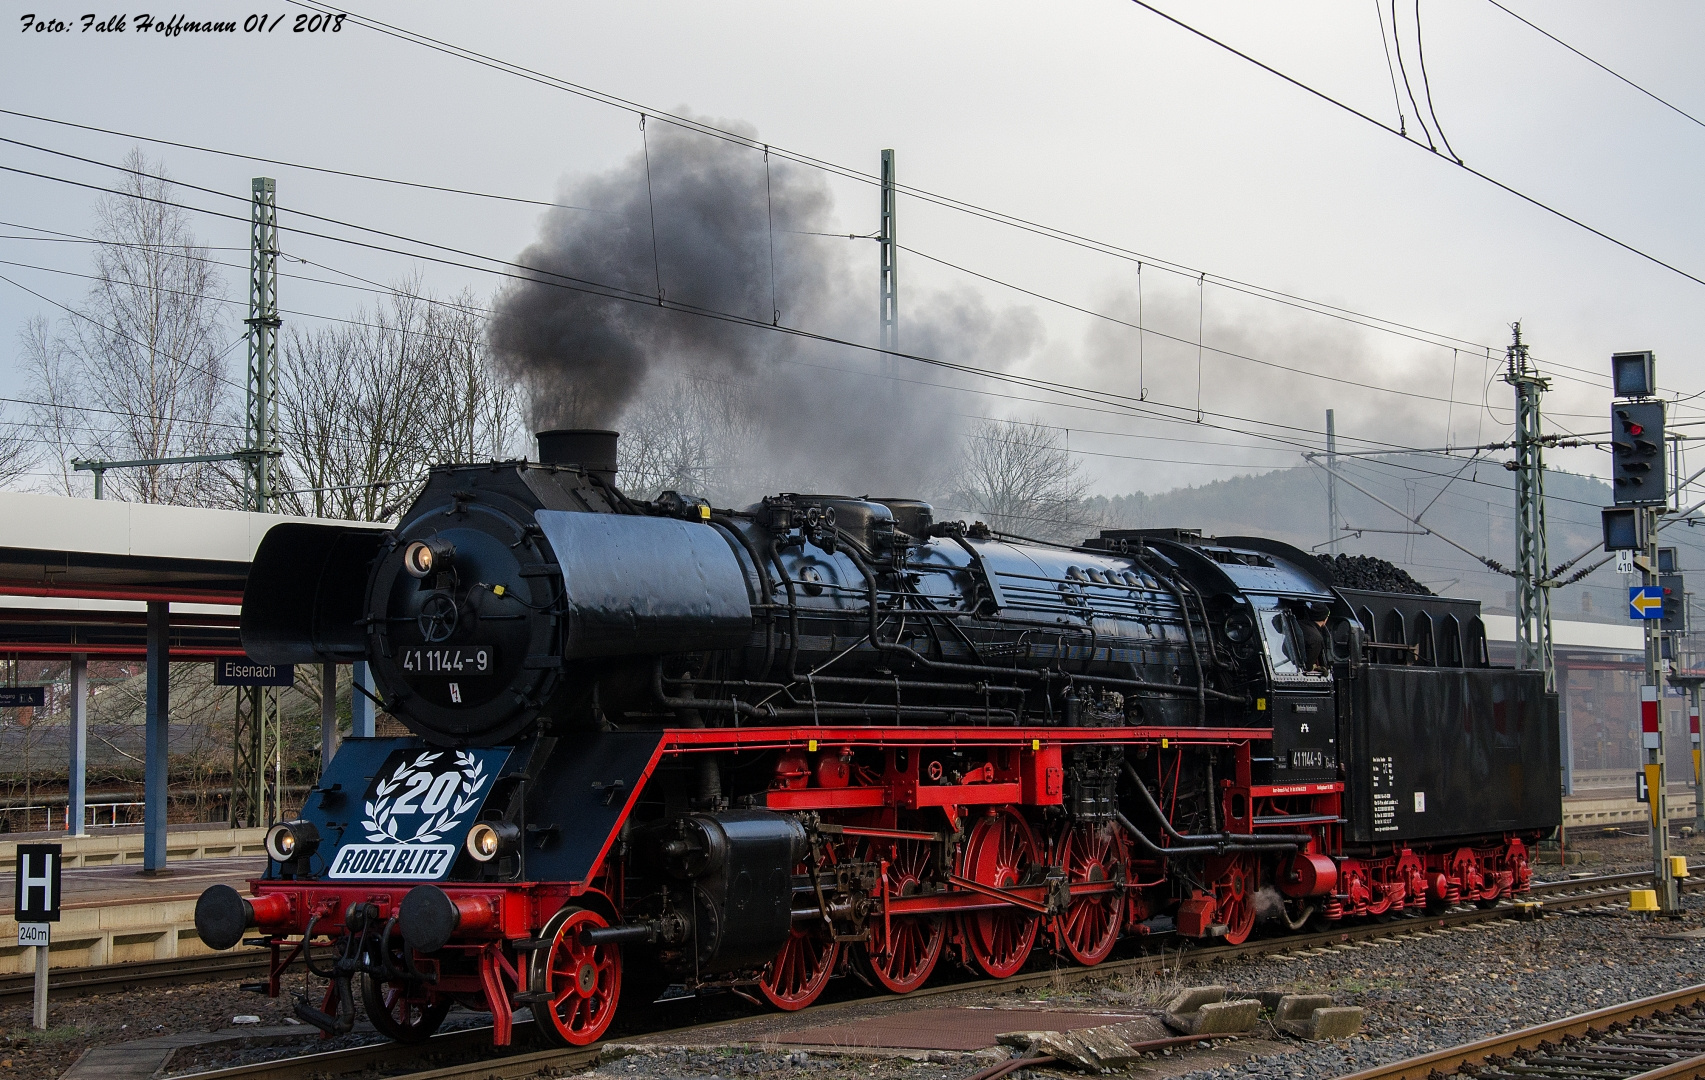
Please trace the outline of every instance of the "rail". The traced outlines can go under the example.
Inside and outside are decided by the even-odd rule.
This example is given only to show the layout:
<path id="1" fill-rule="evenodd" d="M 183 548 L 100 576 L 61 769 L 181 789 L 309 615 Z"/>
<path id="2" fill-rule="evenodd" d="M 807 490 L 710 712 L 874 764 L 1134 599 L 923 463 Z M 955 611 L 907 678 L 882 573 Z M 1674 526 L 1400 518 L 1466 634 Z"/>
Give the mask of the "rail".
<path id="1" fill-rule="evenodd" d="M 1350 1074 L 1339 1080 L 1417 1080 L 1454 1075 L 1472 1067 L 1474 1077 L 1591 1077 L 1597 1080 L 1681 1080 L 1705 1076 L 1705 1013 L 1698 1008 L 1705 1003 L 1705 983 L 1585 1013 Z M 1492 1070 L 1479 1068 L 1490 1061 Z"/>

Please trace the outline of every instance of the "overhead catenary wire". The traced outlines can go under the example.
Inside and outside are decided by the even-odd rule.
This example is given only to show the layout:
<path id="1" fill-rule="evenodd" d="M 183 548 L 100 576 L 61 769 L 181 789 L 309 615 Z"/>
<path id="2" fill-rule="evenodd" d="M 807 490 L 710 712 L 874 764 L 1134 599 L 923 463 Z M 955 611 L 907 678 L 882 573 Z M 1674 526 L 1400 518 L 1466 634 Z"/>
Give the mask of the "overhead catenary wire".
<path id="1" fill-rule="evenodd" d="M 1430 82 L 1425 59 L 1420 9 L 1421 0 L 1415 0 L 1414 12 L 1417 59 L 1419 64 L 1428 111 L 1436 131 L 1447 152 L 1458 164 L 1463 160 L 1453 149 L 1438 119 L 1430 87 Z"/>
<path id="2" fill-rule="evenodd" d="M 280 208 L 284 212 L 439 251 L 494 264 L 488 267 L 416 251 L 406 251 L 377 243 L 287 225 L 285 232 L 482 272 L 501 277 L 591 294 L 614 300 L 664 306 L 675 311 L 724 322 L 770 330 L 805 339 L 876 354 L 882 354 L 1075 399 L 1173 419 L 1187 419 L 1194 410 L 1148 398 L 1143 409 L 1132 395 L 1098 390 L 964 364 L 837 337 L 786 325 L 776 326 L 738 314 L 672 301 L 661 304 L 655 296 L 574 276 L 303 211 Z M 241 216 L 2 164 L 1 170 L 130 198 L 170 205 L 215 217 L 247 222 L 247 215 Z M 1204 415 L 1319 436 L 1319 430 L 1203 409 Z M 179 184 L 194 190 L 206 190 L 229 199 L 238 197 L 188 184 Z M 1356 441 L 1379 446 L 1382 441 L 1360 437 Z M 86 159 L 120 171 L 134 171 Z M 1163 413 L 1159 409 L 1174 409 L 1176 417 Z M 1400 445 L 1385 443 L 1393 449 L 1402 449 Z"/>
<path id="3" fill-rule="evenodd" d="M 1085 408 L 1077 405 L 1058 402 L 1047 402 L 1036 398 L 1011 395 L 931 381 L 899 378 L 900 382 L 937 389 L 972 393 L 981 396 L 1012 400 L 1026 401 L 1035 404 L 1049 404 L 1066 408 Z M 280 310 L 284 314 L 316 319 L 375 329 L 388 329 L 383 325 L 350 318 L 285 308 Z M 96 276 L 80 272 L 13 262 L 8 260 L 0 260 L 0 265 L 9 265 L 91 280 L 99 280 Z M 871 373 L 854 371 L 844 368 L 793 360 L 783 360 L 779 362 L 800 366 L 834 371 L 846 374 L 864 375 L 873 378 L 893 376 L 878 376 Z M 241 302 L 205 294 L 188 294 L 178 290 L 164 290 L 171 295 L 188 295 L 220 302 L 235 306 L 242 306 Z M 1139 436 L 1131 433 L 1097 432 L 1098 434 L 1121 435 L 1140 438 L 1165 438 L 1160 436 Z M 1092 409 L 1092 411 L 1124 416 L 1128 414 L 1121 410 Z M 423 331 L 411 331 L 414 335 L 431 339 L 443 337 Z M 1283 439 L 1282 444 L 1288 449 L 1307 445 Z M 1241 445 L 1251 449 L 1261 449 L 1247 444 L 1232 444 L 1221 443 L 1212 445 Z M 1171 439 L 1166 441 L 1200 443 L 1204 440 L 1181 440 Z M 62 309 L 66 306 L 44 297 L 48 302 Z M 404 293 L 412 298 L 430 302 L 430 298 L 415 297 Z M 341 283 L 326 283 L 354 288 Z M 37 402 L 20 402 L 28 404 L 45 404 Z M 1202 426 L 1213 428 L 1217 425 L 1207 424 Z M 1252 434 L 1252 437 L 1261 438 L 1260 434 Z M 459 340 L 451 337 L 444 340 Z M 230 380 L 224 380 L 234 387 Z M 1220 428 L 1235 431 L 1236 429 Z M 240 337 L 236 343 L 242 342 Z"/>
<path id="4" fill-rule="evenodd" d="M 1405 90 L 1427 142 L 1428 149 L 1436 151 L 1431 132 L 1421 113 L 1420 107 L 1414 95 L 1404 62 L 1397 13 L 1396 0 L 1390 0 L 1392 20 L 1392 31 L 1395 41 L 1397 62 Z"/>
<path id="5" fill-rule="evenodd" d="M 1143 0 L 1128 0 L 1133 4 L 1224 50 L 1323 101 L 1415 146 L 1423 145 L 1380 120 L 1246 53 Z M 1456 159 L 1439 154 L 1435 148 L 1427 145 L 1429 152 L 1476 177 L 1537 208 L 1598 237 L 1638 257 L 1699 285 L 1705 285 L 1705 279 L 1593 226 L 1578 218 Z"/>
<path id="6" fill-rule="evenodd" d="M 1693 123 L 1705 127 L 1704 121 L 1647 88 L 1627 77 L 1512 10 L 1497 0 L 1487 0 L 1495 7 L 1577 56 Z"/>
<path id="7" fill-rule="evenodd" d="M 803 153 L 785 149 L 713 124 L 650 106 L 580 84 L 342 8 L 332 8 L 315 0 L 288 0 L 295 5 L 313 11 L 345 14 L 352 23 L 393 38 L 638 115 L 642 114 L 703 135 L 760 152 L 766 147 L 776 156 L 858 182 L 880 187 L 880 176 Z M 1130 261 L 1141 261 L 1190 279 L 1203 274 L 1203 270 L 910 185 L 896 183 L 895 190 L 910 197 L 1059 241 Z M 1217 284 L 1293 306 L 1335 311 L 1416 333 L 1430 333 L 1416 327 L 1218 274 L 1208 274 Z M 1440 333 L 1438 338 L 1481 349 L 1490 346 Z"/>
<path id="8" fill-rule="evenodd" d="M 1382 44 L 1390 78 L 1395 106 L 1399 117 L 1399 132 L 1407 137 L 1406 122 L 1397 88 L 1397 76 L 1393 65 L 1391 44 L 1387 38 L 1383 11 L 1380 0 L 1372 0 L 1381 34 Z M 1395 17 L 1393 21 L 1395 29 Z"/>
<path id="9" fill-rule="evenodd" d="M 417 243 L 426 244 L 426 242 L 416 240 L 412 238 L 404 237 L 398 237 L 398 238 L 411 243 Z M 491 257 L 478 255 L 475 253 L 468 253 L 472 257 L 484 259 L 488 259 Z M 346 239 L 348 238 L 334 237 L 329 238 L 334 239 L 344 242 L 351 242 Z M 366 229 L 362 226 L 350 225 L 350 227 L 361 229 Z M 324 218 L 319 218 L 319 220 L 336 221 L 336 219 Z M 1141 396 L 1138 400 L 1143 400 L 1146 398 L 1146 394 Z M 414 253 L 400 253 L 403 254 L 412 254 L 416 257 L 421 257 Z M 1263 421 L 1251 421 L 1249 422 L 1262 423 L 1267 423 Z M 223 194 L 229 197 L 228 193 L 215 193 L 218 194 Z M 367 231 L 380 232 L 379 230 L 365 230 Z M 397 234 L 386 234 L 384 235 L 397 236 Z M 1175 406 L 1167 406 L 1165 407 L 1175 408 Z M 318 217 L 317 215 L 307 215 L 309 216 Z M 52 179 L 64 179 L 62 178 L 49 178 Z M 379 250 L 391 250 L 382 248 Z M 504 260 L 492 260 L 501 262 Z M 33 175 L 43 175 L 41 174 L 30 174 Z M 429 246 L 439 246 L 437 245 L 426 245 Z M 309 234 L 312 235 L 321 235 L 319 234 Z M 97 163 L 101 165 L 106 163 Z M 111 189 L 102 189 L 106 191 Z M 124 195 L 129 193 L 120 193 Z M 191 207 L 191 209 L 200 209 Z M 349 223 L 340 223 L 343 224 L 351 224 Z M 203 211 L 207 213 L 211 211 Z M 226 216 L 233 216 L 231 215 L 223 215 Z M 484 269 L 483 267 L 478 269 Z M 850 343 L 853 344 L 857 343 Z"/>
<path id="10" fill-rule="evenodd" d="M 385 329 L 384 325 L 319 313 L 298 311 L 290 309 L 281 309 L 282 313 L 378 329 Z M 991 396 L 1011 399 L 1012 395 L 997 394 L 989 391 L 958 387 L 942 383 L 917 380 L 908 380 L 902 379 L 901 381 L 938 389 L 953 390 L 960 390 L 985 396 Z M 97 280 L 95 276 L 72 271 L 67 271 L 54 268 L 34 266 L 30 264 L 23 264 L 11 263 L 5 260 L 0 260 L 0 264 L 19 265 L 38 270 L 93 280 Z M 859 372 L 848 372 L 848 369 L 789 360 L 784 362 L 808 367 L 821 368 L 847 373 L 858 374 L 870 374 Z M 67 306 L 26 288 L 25 290 L 43 300 L 72 314 L 79 314 L 72 311 Z M 203 294 L 185 294 L 192 295 L 205 299 L 215 300 L 232 305 L 241 306 L 240 302 L 219 297 L 210 296 Z M 1017 398 L 1034 403 L 1053 404 L 1065 407 L 1073 407 L 1062 403 L 1041 402 L 1034 398 Z M 1281 440 L 1286 447 L 1293 448 L 1307 445 L 1289 440 Z M 424 331 L 415 331 L 415 335 L 432 338 L 443 336 L 429 334 Z M 222 379 L 226 383 L 234 388 L 241 389 L 239 385 L 229 379 Z M 1112 412 L 1118 415 L 1129 415 L 1122 411 L 1110 410 L 1095 410 L 1100 411 Z M 1263 436 L 1258 433 L 1250 433 L 1252 437 L 1273 439 L 1271 436 Z M 226 353 L 245 338 L 239 337 L 226 351 Z M 19 402 L 21 403 L 46 406 L 49 403 L 35 402 Z M 172 294 L 180 294 L 182 290 L 165 290 Z M 428 449 L 423 447 L 406 447 L 402 448 L 421 450 Z M 1266 467 L 1270 468 L 1275 466 L 1236 466 L 1252 468 Z M 5 280 L 12 284 L 18 284 L 0 276 L 0 280 Z M 1200 464 L 1219 464 L 1217 463 L 1201 462 Z M 1208 424 L 1201 426 L 1214 427 L 1216 425 Z M 1201 440 L 1181 440 L 1185 441 L 1198 442 Z M 1137 460 L 1149 460 L 1141 458 L 1133 458 Z M 1235 431 L 1237 429 L 1222 429 Z M 1260 449 L 1255 446 L 1250 449 Z M 241 425 L 228 425 L 235 427 Z M 16 287 L 25 288 L 20 285 Z"/>
<path id="11" fill-rule="evenodd" d="M 1350 309 L 1338 308 L 1256 286 L 1250 286 L 1219 275 L 1212 275 L 1205 271 L 1189 270 L 1187 275 L 1197 280 L 1199 287 L 1211 277 L 1219 285 L 1260 298 L 1301 307 L 1311 312 L 1379 331 L 1441 347 L 1451 347 L 1447 342 L 1456 341 L 1460 344 L 1467 344 L 1447 335 L 1441 335 L 1355 312 Z M 16 139 L 0 137 L 0 141 L 14 145 L 80 161 L 106 168 L 152 177 L 153 174 L 46 147 Z M 661 291 L 660 268 L 656 254 L 655 209 L 651 202 L 649 154 L 647 143 L 645 149 L 648 203 L 651 210 L 654 260 L 659 292 Z M 180 181 L 171 181 L 189 189 L 246 202 L 241 196 Z M 64 122 L 1 109 L 0 112 L 51 123 L 60 123 Z M 768 178 L 768 157 L 771 149 L 768 144 L 756 144 L 764 155 L 767 184 Z M 1139 284 L 1143 258 L 1140 254 L 1120 252 L 1120 257 L 1131 257 L 1136 259 L 1138 264 Z M 1168 267 L 1162 263 L 1162 268 L 1182 275 L 1187 269 L 1179 266 Z M 189 147 L 195 149 L 207 149 L 187 144 L 167 141 L 168 145 Z M 378 234 L 395 237 L 397 234 L 367 229 Z M 641 114 L 642 140 L 644 136 L 645 114 Z M 772 323 L 779 323 L 779 310 L 772 317 Z M 331 221 L 336 220 L 308 214 L 318 220 Z M 955 267 L 963 272 L 975 273 L 963 267 Z M 211 153 L 231 153 L 227 151 L 207 150 Z M 261 159 L 278 164 L 277 159 Z M 110 133 L 110 129 L 92 129 Z M 351 225 L 349 227 L 366 229 L 361 226 Z M 1476 344 L 1477 348 L 1490 348 Z M 1043 299 L 1051 298 L 1038 296 Z"/>
<path id="12" fill-rule="evenodd" d="M 1513 577 L 1518 575 L 1497 561 L 1475 552 L 1435 529 L 1425 524 L 1365 489 L 1332 466 L 1327 465 L 1318 460 L 1321 455 L 1310 453 L 1303 456 L 1312 464 L 1335 476 L 1365 496 L 1413 524 L 1427 534 L 1433 536 L 1494 571 Z"/>
<path id="13" fill-rule="evenodd" d="M 1152 336 L 1238 360 L 1340 384 L 1421 400 L 1477 407 L 1478 401 L 1456 401 L 1451 397 L 1442 397 L 1338 376 L 1268 360 L 1216 346 L 1206 346 L 1201 336 L 1201 310 L 1199 306 L 1199 333 L 1195 340 L 1145 326 L 1140 307 L 1138 322 L 1133 322 L 1114 315 L 1055 297 L 971 268 L 919 249 L 896 244 L 901 250 L 930 262 L 1029 297 L 1097 319 L 1138 331 L 1140 343 L 1145 336 Z M 1597 415 L 1558 413 L 1556 415 Z M 1139 371 L 1139 386 L 1143 380 Z M 1205 277 L 1197 280 L 1200 286 Z"/>

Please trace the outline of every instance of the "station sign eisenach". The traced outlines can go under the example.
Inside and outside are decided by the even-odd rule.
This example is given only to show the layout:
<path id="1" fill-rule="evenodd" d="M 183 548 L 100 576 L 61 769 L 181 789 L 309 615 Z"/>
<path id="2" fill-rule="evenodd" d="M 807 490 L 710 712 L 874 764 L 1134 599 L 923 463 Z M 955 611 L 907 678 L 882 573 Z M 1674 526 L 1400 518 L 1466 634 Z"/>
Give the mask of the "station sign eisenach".
<path id="1" fill-rule="evenodd" d="M 245 657 L 224 657 L 215 661 L 215 685 L 254 687 L 286 687 L 292 685 L 294 680 L 294 665 L 281 665 L 263 664 Z"/>

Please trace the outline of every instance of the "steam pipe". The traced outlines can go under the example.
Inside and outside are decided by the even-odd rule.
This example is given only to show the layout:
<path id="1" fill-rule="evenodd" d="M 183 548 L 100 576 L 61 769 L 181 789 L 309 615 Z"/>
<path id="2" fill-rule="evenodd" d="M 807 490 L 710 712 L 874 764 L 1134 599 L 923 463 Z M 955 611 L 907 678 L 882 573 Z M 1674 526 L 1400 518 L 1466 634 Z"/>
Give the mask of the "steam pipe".
<path id="1" fill-rule="evenodd" d="M 1233 843 L 1254 845 L 1254 850 L 1268 850 L 1275 847 L 1298 847 L 1312 842 L 1315 838 L 1308 834 L 1234 834 L 1219 832 L 1208 834 L 1182 834 L 1174 828 L 1130 762 L 1126 760 L 1124 767 L 1127 775 L 1134 784 L 1144 803 L 1169 837 L 1182 844 L 1210 844 Z"/>
<path id="2" fill-rule="evenodd" d="M 1126 553 L 1146 573 L 1161 583 L 1178 601 L 1184 625 L 1186 638 L 1192 657 L 1197 678 L 1199 719 L 1204 725 L 1207 720 L 1206 698 L 1207 691 L 1198 643 L 1195 636 L 1187 599 L 1177 584 L 1168 576 L 1158 573 L 1139 551 L 1132 550 Z M 1204 634 L 1208 634 L 1208 627 L 1204 624 Z"/>
<path id="3" fill-rule="evenodd" d="M 767 706 L 760 708 L 735 699 L 726 700 L 670 697 L 663 688 L 662 661 L 658 658 L 653 669 L 653 691 L 655 700 L 665 707 L 686 710 L 697 709 L 736 713 L 741 716 L 762 720 L 789 719 L 820 719 L 823 715 L 858 719 L 891 718 L 898 712 L 924 719 L 946 720 L 965 710 L 919 706 L 869 705 L 838 702 L 820 703 L 812 707 L 778 708 Z M 1014 711 L 1004 710 L 987 710 L 988 715 L 1016 723 L 1019 717 Z"/>
<path id="4" fill-rule="evenodd" d="M 797 679 L 797 661 L 800 639 L 800 634 L 797 595 L 794 582 L 788 573 L 781 558 L 779 542 L 772 534 L 769 546 L 769 551 L 787 593 L 790 622 L 790 637 L 788 667 L 789 679 Z"/>
<path id="5" fill-rule="evenodd" d="M 1159 846 L 1131 822 L 1120 811 L 1114 810 L 1113 817 L 1138 843 L 1150 853 L 1164 859 L 1175 856 L 1192 855 L 1258 854 L 1271 852 L 1272 847 L 1233 843 L 1193 844 L 1168 847 Z"/>
<path id="6" fill-rule="evenodd" d="M 986 689 L 990 693 L 1013 695 L 1025 694 L 1023 688 L 1007 686 L 990 686 L 961 682 L 927 682 L 912 680 L 878 679 L 847 676 L 812 675 L 811 679 L 818 683 L 892 689 L 898 683 L 903 689 L 934 691 L 958 691 L 981 692 Z M 738 687 L 742 689 L 787 691 L 801 684 L 798 679 L 790 683 L 780 683 L 744 680 L 717 680 L 682 677 L 665 679 L 665 683 L 690 686 L 709 685 Z"/>
<path id="7" fill-rule="evenodd" d="M 773 587 L 766 564 L 755 547 L 727 516 L 714 515 L 709 519 L 712 525 L 720 528 L 735 539 L 751 559 L 759 579 L 761 594 L 766 611 L 765 657 L 761 675 L 767 676 L 773 666 L 775 649 L 775 618 L 772 606 L 773 596 Z"/>

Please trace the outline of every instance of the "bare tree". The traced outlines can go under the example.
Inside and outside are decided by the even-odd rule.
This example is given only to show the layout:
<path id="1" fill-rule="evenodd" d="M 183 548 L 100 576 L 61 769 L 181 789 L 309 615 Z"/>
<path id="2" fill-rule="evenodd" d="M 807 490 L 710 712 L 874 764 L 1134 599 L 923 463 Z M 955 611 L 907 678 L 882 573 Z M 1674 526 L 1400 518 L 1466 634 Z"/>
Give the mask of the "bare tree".
<path id="1" fill-rule="evenodd" d="M 37 456 L 36 448 L 28 426 L 0 419 L 0 485 L 8 485 L 17 478 L 26 474 L 35 463 Z"/>
<path id="2" fill-rule="evenodd" d="M 47 320 L 39 314 L 28 320 L 20 332 L 20 353 L 25 375 L 26 395 L 33 400 L 29 410 L 29 422 L 42 449 L 43 458 L 51 471 L 43 486 L 55 494 L 76 495 L 89 483 L 87 475 L 74 472 L 70 461 L 79 454 L 78 445 L 84 425 L 82 410 L 75 404 L 79 398 L 77 373 L 67 352 L 55 338 Z"/>
<path id="3" fill-rule="evenodd" d="M 736 489 L 756 484 L 765 490 L 773 463 L 759 461 L 759 417 L 750 394 L 727 382 L 685 374 L 656 380 L 644 390 L 623 417 L 618 480 L 626 491 L 651 496 L 668 489 L 726 502 L 745 492 Z"/>
<path id="4" fill-rule="evenodd" d="M 519 428 L 519 390 L 491 364 L 480 311 L 467 292 L 448 302 L 435 300 L 415 278 L 398 284 L 370 311 L 359 312 L 349 325 L 332 324 L 308 330 L 292 329 L 282 346 L 279 395 L 280 431 L 287 487 L 282 502 L 294 512 L 361 520 L 385 520 L 405 505 L 430 465 L 443 461 L 492 459 L 510 454 Z"/>
<path id="5" fill-rule="evenodd" d="M 25 327 L 23 344 L 30 388 L 36 401 L 36 430 L 65 456 L 135 459 L 221 452 L 236 443 L 227 403 L 234 385 L 225 375 L 225 354 L 235 343 L 218 307 L 223 285 L 206 250 L 195 241 L 186 212 L 170 204 L 172 189 L 164 173 L 135 149 L 128 155 L 122 194 L 105 196 L 96 206 L 96 281 L 83 301 L 50 333 L 40 321 Z M 232 503 L 235 493 L 218 470 L 202 464 L 132 469 L 111 473 L 106 483 L 113 496 L 151 502 L 210 505 Z M 56 488 L 74 489 L 62 459 Z"/>
<path id="6" fill-rule="evenodd" d="M 521 386 L 495 367 L 486 334 L 486 318 L 471 291 L 466 290 L 446 301 L 430 302 L 426 312 L 425 347 L 435 358 L 439 377 L 431 381 L 436 445 L 447 460 L 466 461 L 494 460 L 525 454 L 518 444 L 523 430 Z"/>
<path id="7" fill-rule="evenodd" d="M 953 495 L 960 511 L 975 514 L 998 531 L 1055 540 L 1071 540 L 1089 524 L 1084 519 L 1083 504 L 1089 485 L 1066 449 L 1062 432 L 1034 418 L 1028 421 L 982 421 L 969 432 Z"/>

